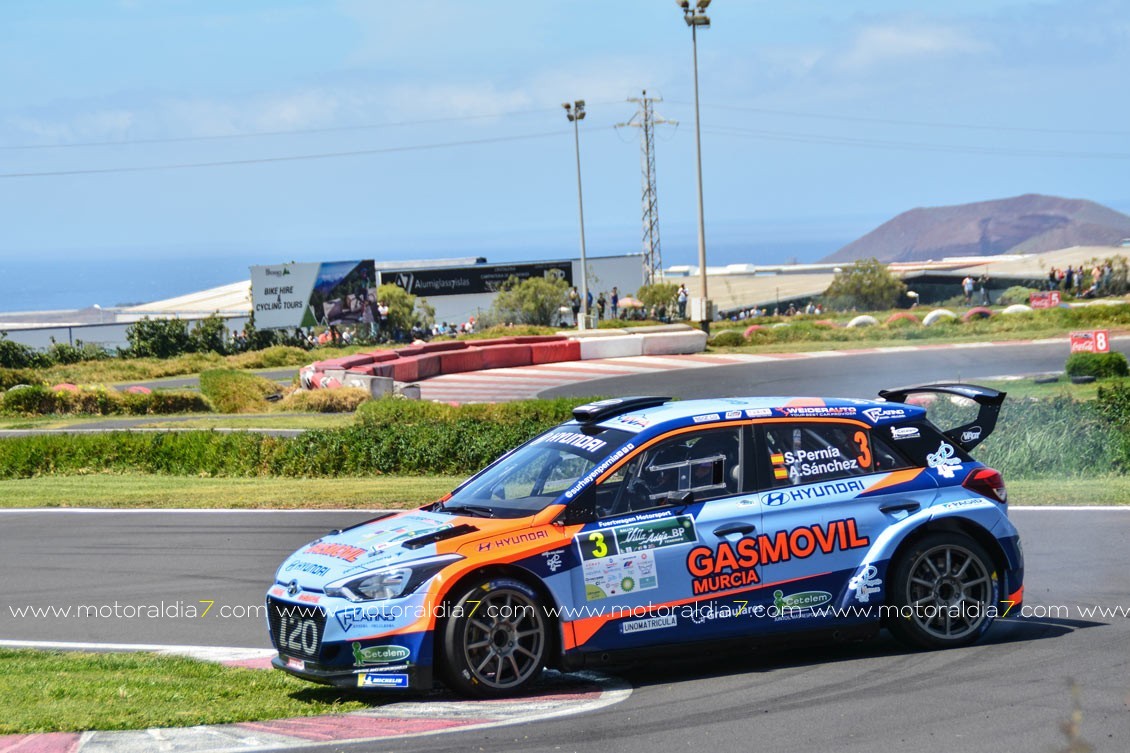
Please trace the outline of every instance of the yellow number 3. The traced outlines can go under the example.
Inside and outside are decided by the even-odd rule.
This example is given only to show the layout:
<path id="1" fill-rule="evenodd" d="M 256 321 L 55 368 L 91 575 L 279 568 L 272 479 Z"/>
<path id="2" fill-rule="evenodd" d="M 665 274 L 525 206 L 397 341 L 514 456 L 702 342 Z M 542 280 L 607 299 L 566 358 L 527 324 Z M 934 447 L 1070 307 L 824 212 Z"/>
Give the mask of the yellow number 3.
<path id="1" fill-rule="evenodd" d="M 604 540 L 604 535 L 599 532 L 590 533 L 589 540 L 595 544 L 592 551 L 593 556 L 599 558 L 606 556 L 608 553 L 608 547 Z"/>

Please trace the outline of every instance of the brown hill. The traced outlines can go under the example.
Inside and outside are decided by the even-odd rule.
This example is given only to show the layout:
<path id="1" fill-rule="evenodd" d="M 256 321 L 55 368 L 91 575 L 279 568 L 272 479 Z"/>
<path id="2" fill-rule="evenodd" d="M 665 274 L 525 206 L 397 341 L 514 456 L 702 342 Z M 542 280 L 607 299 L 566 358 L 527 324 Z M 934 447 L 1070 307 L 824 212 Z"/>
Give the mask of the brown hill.
<path id="1" fill-rule="evenodd" d="M 1111 246 L 1130 236 L 1130 217 L 1090 201 L 1029 194 L 1017 197 L 948 207 L 918 208 L 903 213 L 824 259 L 825 262 L 848 262 L 874 257 L 884 262 L 920 261 L 958 256 L 989 256 L 1007 253 L 1039 253 L 1077 246 Z"/>

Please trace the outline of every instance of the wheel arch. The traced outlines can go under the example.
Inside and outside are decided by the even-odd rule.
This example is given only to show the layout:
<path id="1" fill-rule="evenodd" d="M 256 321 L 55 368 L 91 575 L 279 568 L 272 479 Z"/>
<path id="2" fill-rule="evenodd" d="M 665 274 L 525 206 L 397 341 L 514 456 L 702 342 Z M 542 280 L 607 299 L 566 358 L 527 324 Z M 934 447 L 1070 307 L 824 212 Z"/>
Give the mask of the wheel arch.
<path id="1" fill-rule="evenodd" d="M 497 563 L 474 568 L 464 573 L 448 585 L 440 597 L 440 602 L 447 607 L 437 619 L 432 637 L 433 643 L 433 656 L 439 657 L 442 652 L 443 626 L 450 617 L 450 605 L 462 589 L 483 578 L 510 578 L 520 581 L 535 592 L 548 610 L 543 615 L 550 627 L 546 634 L 551 642 L 547 655 L 547 665 L 556 668 L 560 667 L 563 643 L 562 624 L 559 617 L 561 605 L 541 579 L 529 570 L 516 565 L 505 563 Z"/>
<path id="2" fill-rule="evenodd" d="M 976 522 L 966 518 L 951 516 L 927 521 L 907 534 L 895 549 L 890 558 L 890 567 L 897 563 L 915 543 L 930 534 L 940 532 L 954 532 L 967 535 L 979 544 L 991 557 L 998 577 L 1002 577 L 1008 568 L 1006 556 L 1000 544 L 991 532 Z M 888 592 L 887 599 L 891 598 Z"/>

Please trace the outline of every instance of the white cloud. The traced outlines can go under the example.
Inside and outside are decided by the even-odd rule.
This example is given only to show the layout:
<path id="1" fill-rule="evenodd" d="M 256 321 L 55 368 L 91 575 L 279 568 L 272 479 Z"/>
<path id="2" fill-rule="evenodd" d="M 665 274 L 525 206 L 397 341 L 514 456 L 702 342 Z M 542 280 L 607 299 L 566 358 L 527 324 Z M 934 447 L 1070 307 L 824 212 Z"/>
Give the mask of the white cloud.
<path id="1" fill-rule="evenodd" d="M 989 47 L 965 31 L 956 27 L 910 23 L 885 23 L 866 27 L 858 31 L 847 50 L 834 54 L 826 62 L 847 72 L 857 73 L 884 66 L 911 61 L 926 60 L 986 51 Z"/>

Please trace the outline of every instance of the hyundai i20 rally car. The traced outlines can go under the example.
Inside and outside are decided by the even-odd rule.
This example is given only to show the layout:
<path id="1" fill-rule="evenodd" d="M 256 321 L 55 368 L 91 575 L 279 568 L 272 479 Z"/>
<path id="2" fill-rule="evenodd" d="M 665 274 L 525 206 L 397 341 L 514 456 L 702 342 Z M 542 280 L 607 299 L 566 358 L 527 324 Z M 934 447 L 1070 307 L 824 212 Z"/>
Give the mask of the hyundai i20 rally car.
<path id="1" fill-rule="evenodd" d="M 995 618 L 1019 607 L 1022 599 L 1023 561 L 1019 535 L 1009 520 L 1001 474 L 971 458 L 969 451 L 992 432 L 1005 394 L 973 385 L 942 384 L 881 392 L 882 400 L 763 398 L 672 401 L 654 397 L 619 398 L 579 406 L 569 421 L 509 452 L 434 504 L 377 518 L 315 540 L 283 562 L 267 595 L 269 633 L 278 653 L 273 665 L 308 680 L 361 689 L 429 689 L 437 679 L 464 695 L 494 698 L 523 690 L 548 666 L 567 670 L 659 652 L 686 651 L 692 644 L 761 645 L 777 639 L 856 640 L 885 628 L 911 646 L 931 649 L 966 645 L 981 638 Z M 972 421 L 942 432 L 914 402 L 923 397 L 965 403 L 976 411 Z"/>

